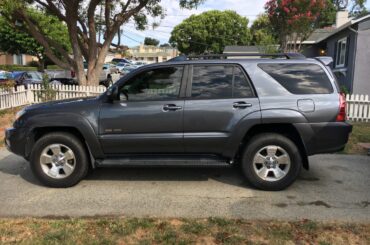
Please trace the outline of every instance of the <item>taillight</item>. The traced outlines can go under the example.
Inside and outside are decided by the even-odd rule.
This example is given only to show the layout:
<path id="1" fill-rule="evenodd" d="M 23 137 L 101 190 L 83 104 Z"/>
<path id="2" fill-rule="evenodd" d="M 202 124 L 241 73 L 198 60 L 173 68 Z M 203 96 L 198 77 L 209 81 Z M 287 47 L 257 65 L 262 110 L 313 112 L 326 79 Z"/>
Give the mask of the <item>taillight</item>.
<path id="1" fill-rule="evenodd" d="M 346 121 L 346 100 L 345 95 L 344 93 L 340 93 L 339 100 L 339 112 L 336 118 L 337 123 L 338 122 L 342 122 Z"/>
<path id="2" fill-rule="evenodd" d="M 71 77 L 74 78 L 75 76 L 75 72 L 71 70 Z"/>

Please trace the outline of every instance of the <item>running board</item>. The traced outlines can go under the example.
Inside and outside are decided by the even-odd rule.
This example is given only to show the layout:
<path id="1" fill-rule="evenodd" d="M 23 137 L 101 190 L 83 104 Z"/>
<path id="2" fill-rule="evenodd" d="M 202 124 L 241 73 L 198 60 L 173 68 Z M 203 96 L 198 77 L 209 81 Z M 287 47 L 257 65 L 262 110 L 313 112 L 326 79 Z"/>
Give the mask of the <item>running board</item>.
<path id="1" fill-rule="evenodd" d="M 170 156 L 134 156 L 118 157 L 114 157 L 103 159 L 96 159 L 96 166 L 101 167 L 227 167 L 233 165 L 226 159 L 213 156 L 184 156 L 172 155 Z"/>

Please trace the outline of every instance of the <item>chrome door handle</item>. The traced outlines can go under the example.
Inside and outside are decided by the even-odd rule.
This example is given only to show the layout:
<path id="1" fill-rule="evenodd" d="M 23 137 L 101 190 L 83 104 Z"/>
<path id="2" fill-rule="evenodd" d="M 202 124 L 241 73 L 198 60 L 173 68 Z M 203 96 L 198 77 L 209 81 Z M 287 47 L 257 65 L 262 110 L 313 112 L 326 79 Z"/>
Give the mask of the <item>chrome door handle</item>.
<path id="1" fill-rule="evenodd" d="M 238 101 L 240 102 L 234 102 L 233 104 L 233 108 L 238 109 L 244 109 L 248 107 L 251 107 L 252 105 L 253 104 L 242 101 Z"/>
<path id="2" fill-rule="evenodd" d="M 168 111 L 175 111 L 180 110 L 183 108 L 180 106 L 178 106 L 174 104 L 168 104 L 163 106 L 163 111 L 167 112 Z"/>

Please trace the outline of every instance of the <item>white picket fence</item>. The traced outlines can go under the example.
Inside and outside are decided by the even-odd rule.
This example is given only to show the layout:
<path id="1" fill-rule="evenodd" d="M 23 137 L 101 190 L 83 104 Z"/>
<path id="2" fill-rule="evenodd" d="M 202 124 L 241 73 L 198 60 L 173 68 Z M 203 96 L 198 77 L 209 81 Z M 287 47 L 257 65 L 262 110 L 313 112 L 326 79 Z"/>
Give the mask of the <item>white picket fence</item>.
<path id="1" fill-rule="evenodd" d="M 348 95 L 346 96 L 347 106 L 347 113 L 348 119 L 352 121 L 363 122 L 370 122 L 370 104 L 369 95 L 365 95 L 351 94 L 353 95 Z"/>
<path id="2" fill-rule="evenodd" d="M 10 108 L 42 102 L 42 98 L 43 97 L 39 96 L 42 89 L 41 85 L 28 85 L 27 89 L 23 86 L 19 86 L 15 89 L 16 88 L 6 89 L 0 89 L 0 110 Z M 63 85 L 54 85 L 50 87 L 52 87 L 55 92 L 55 99 L 58 100 L 73 98 L 80 98 L 85 97 L 96 96 L 107 90 L 104 86 L 85 86 Z"/>
<path id="3" fill-rule="evenodd" d="M 26 89 L 22 86 L 17 87 L 16 91 L 13 87 L 10 91 L 8 90 L 0 89 L 0 110 L 10 108 L 36 103 L 42 102 L 40 97 L 38 95 L 42 89 L 40 85 L 29 85 L 28 89 Z M 370 122 L 370 104 L 369 95 L 357 95 L 352 94 L 346 96 L 347 104 L 347 111 L 348 119 L 352 121 L 366 122 Z M 102 86 L 84 86 L 62 85 L 56 85 L 51 87 L 56 91 L 56 100 L 60 100 L 64 99 L 85 97 L 96 96 L 104 92 L 106 88 Z"/>

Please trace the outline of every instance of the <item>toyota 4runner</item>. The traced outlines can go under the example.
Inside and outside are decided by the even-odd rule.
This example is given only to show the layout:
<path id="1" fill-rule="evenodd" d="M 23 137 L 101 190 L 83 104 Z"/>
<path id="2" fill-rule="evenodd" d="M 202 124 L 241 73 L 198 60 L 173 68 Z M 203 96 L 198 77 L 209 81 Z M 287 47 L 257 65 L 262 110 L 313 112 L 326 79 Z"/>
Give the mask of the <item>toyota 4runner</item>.
<path id="1" fill-rule="evenodd" d="M 332 60 L 328 57 L 309 59 L 296 54 L 256 55 L 247 59 L 245 54 L 229 54 L 229 58 L 223 55 L 180 58 L 173 61 L 142 67 L 122 78 L 99 97 L 50 102 L 28 106 L 19 112 L 12 128 L 6 130 L 6 144 L 9 150 L 29 161 L 34 174 L 43 184 L 53 187 L 71 187 L 87 175 L 89 169 L 100 167 L 154 166 L 205 167 L 238 165 L 249 183 L 254 187 L 265 190 L 281 190 L 293 183 L 302 168 L 309 168 L 308 155 L 341 151 L 347 142 L 352 126 L 346 122 L 345 97 L 340 93 L 335 78 L 328 65 Z"/>

